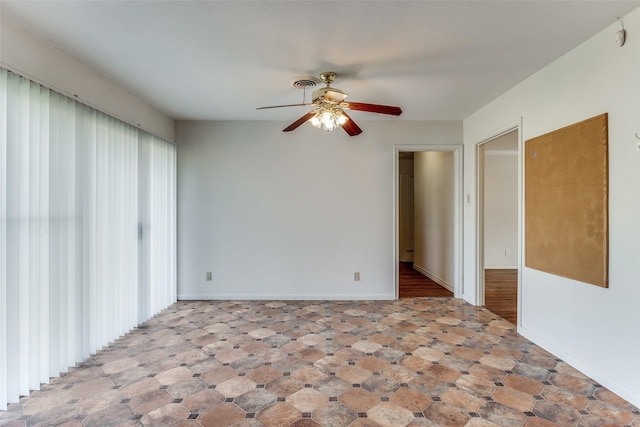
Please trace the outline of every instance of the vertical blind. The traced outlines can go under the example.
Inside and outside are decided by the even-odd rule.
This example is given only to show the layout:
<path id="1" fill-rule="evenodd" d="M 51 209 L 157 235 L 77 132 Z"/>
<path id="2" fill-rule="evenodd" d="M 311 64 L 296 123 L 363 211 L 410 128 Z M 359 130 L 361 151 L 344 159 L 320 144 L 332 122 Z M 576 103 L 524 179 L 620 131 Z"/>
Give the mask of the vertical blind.
<path id="1" fill-rule="evenodd" d="M 174 144 L 152 135 L 6 70 L 0 68 L 0 410 L 60 374 L 176 301 L 176 152 Z"/>

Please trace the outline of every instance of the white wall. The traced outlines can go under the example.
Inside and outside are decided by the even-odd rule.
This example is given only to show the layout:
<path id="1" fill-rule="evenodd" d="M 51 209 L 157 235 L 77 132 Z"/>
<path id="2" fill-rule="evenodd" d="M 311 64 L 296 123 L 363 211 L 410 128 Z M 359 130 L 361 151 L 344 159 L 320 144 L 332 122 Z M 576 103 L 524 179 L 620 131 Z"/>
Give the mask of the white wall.
<path id="1" fill-rule="evenodd" d="M 475 187 L 475 144 L 521 118 L 523 139 L 528 139 L 605 112 L 609 113 L 609 242 L 610 281 L 608 290 L 524 267 L 522 271 L 522 321 L 518 331 L 556 354 L 636 405 L 640 407 L 640 284 L 640 153 L 636 148 L 635 132 L 640 133 L 640 13 L 639 9 L 623 18 L 629 35 L 626 45 L 620 49 L 614 42 L 614 34 L 620 28 L 617 22 L 509 91 L 464 120 L 465 160 L 465 192 L 473 194 Z M 475 199 L 465 213 L 465 298 L 474 303 L 477 296 L 475 290 Z"/>
<path id="2" fill-rule="evenodd" d="M 416 152 L 414 162 L 414 202 L 415 206 L 414 225 L 415 252 L 414 257 L 414 268 L 453 292 L 454 274 L 454 242 L 454 154 L 450 152 Z"/>
<path id="3" fill-rule="evenodd" d="M 518 268 L 518 162 L 517 151 L 494 151 L 485 149 L 484 170 L 484 268 Z M 509 251 L 509 255 L 505 255 L 505 251 Z"/>
<path id="4" fill-rule="evenodd" d="M 461 122 L 435 122 L 375 121 L 359 122 L 365 133 L 351 138 L 342 130 L 326 133 L 305 124 L 290 134 L 281 132 L 287 123 L 261 122 L 178 122 L 178 294 L 179 298 L 310 299 L 391 299 L 395 297 L 394 260 L 394 185 L 395 145 L 424 144 L 461 144 Z M 362 280 L 354 283 L 352 274 L 358 271 Z M 205 281 L 206 271 L 213 272 L 213 281 Z"/>
<path id="5" fill-rule="evenodd" d="M 0 15 L 0 66 L 46 86 L 99 110 L 162 138 L 175 142 L 175 123 L 173 119 L 158 111 L 150 105 L 124 90 L 51 45 L 27 33 Z"/>

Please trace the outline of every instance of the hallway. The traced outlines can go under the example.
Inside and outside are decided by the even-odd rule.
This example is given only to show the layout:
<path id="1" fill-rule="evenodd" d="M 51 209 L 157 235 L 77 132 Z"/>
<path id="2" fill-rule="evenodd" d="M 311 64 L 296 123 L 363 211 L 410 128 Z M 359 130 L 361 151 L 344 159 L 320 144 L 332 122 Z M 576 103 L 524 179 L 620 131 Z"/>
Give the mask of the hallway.
<path id="1" fill-rule="evenodd" d="M 399 262 L 399 297 L 402 298 L 429 297 L 453 297 L 453 293 L 417 271 L 413 269 L 413 263 L 409 262 Z"/>

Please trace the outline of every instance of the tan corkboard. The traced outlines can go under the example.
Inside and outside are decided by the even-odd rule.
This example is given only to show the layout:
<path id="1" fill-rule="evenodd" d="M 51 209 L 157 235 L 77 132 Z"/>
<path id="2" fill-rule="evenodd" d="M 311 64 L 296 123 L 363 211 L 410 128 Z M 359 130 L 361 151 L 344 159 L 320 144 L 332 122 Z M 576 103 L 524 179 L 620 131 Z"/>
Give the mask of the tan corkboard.
<path id="1" fill-rule="evenodd" d="M 603 287 L 608 287 L 608 115 L 604 114 L 526 141 L 525 146 L 525 262 L 527 267 Z"/>

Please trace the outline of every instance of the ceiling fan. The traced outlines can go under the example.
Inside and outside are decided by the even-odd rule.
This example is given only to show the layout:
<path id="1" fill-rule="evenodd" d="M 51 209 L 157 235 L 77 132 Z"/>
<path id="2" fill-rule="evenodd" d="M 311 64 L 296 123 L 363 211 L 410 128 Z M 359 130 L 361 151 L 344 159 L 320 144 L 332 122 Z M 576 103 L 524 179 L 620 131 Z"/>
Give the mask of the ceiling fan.
<path id="1" fill-rule="evenodd" d="M 293 104 L 262 107 L 256 109 L 265 109 L 298 106 L 315 107 L 314 109 L 301 117 L 283 130 L 285 132 L 293 131 L 305 122 L 309 121 L 313 125 L 321 129 L 329 131 L 341 126 L 351 137 L 359 134 L 363 131 L 347 114 L 344 110 L 353 110 L 400 116 L 402 112 L 400 107 L 366 103 L 344 101 L 348 94 L 337 88 L 331 87 L 336 77 L 335 72 L 324 72 L 320 74 L 320 80 L 327 86 L 315 90 L 312 95 L 312 103 Z M 314 78 L 305 78 L 295 82 L 294 86 L 299 87 L 314 86 L 318 80 Z"/>

